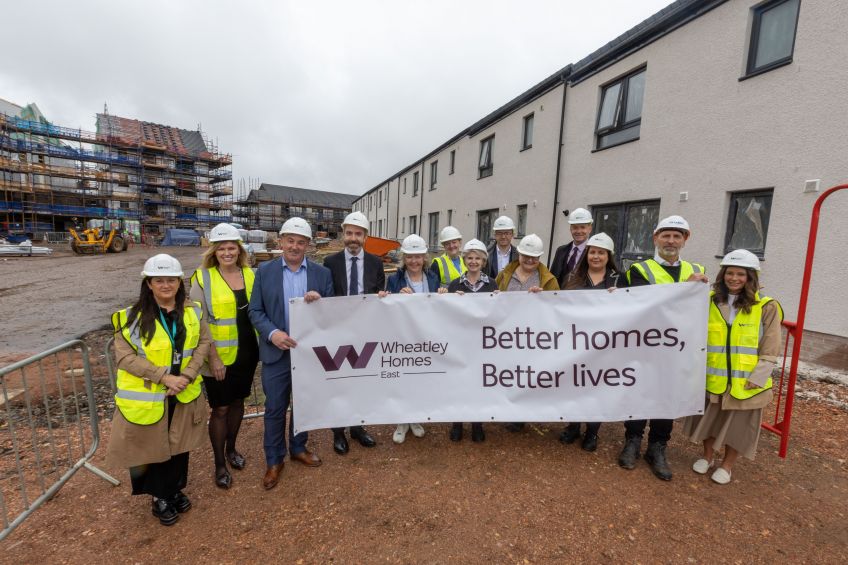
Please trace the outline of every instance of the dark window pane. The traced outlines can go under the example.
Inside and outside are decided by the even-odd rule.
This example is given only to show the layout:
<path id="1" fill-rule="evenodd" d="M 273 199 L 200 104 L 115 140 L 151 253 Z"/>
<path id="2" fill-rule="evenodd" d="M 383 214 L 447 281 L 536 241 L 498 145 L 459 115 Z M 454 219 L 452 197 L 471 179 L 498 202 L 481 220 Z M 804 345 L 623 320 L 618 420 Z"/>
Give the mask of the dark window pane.
<path id="1" fill-rule="evenodd" d="M 639 255 L 649 257 L 653 256 L 654 251 L 653 240 L 653 230 L 658 222 L 659 208 L 658 204 L 637 205 L 629 207 L 627 211 L 627 226 L 626 239 L 624 246 L 623 253 L 629 255 Z"/>
<path id="2" fill-rule="evenodd" d="M 754 67 L 759 68 L 791 56 L 794 42 L 795 27 L 798 10 L 798 0 L 789 0 L 773 7 L 762 13 L 760 19 L 758 40 L 756 48 L 756 57 Z"/>
<path id="3" fill-rule="evenodd" d="M 625 123 L 641 117 L 645 86 L 646 71 L 644 71 L 628 79 L 628 83 L 627 100 L 625 112 Z"/>
<path id="4" fill-rule="evenodd" d="M 764 254 L 772 198 L 771 194 L 761 194 L 759 195 L 735 195 L 731 206 L 732 224 L 728 243 L 724 251 L 728 252 L 735 249 L 746 249 L 760 255 Z"/>
<path id="5" fill-rule="evenodd" d="M 599 137 L 598 149 L 600 149 L 635 139 L 639 138 L 640 134 L 640 124 L 636 124 L 635 126 L 622 130 L 616 131 L 612 133 Z"/>
<path id="6" fill-rule="evenodd" d="M 618 100 L 621 88 L 621 82 L 608 87 L 604 92 L 598 123 L 598 130 L 600 130 L 613 126 L 618 105 Z"/>

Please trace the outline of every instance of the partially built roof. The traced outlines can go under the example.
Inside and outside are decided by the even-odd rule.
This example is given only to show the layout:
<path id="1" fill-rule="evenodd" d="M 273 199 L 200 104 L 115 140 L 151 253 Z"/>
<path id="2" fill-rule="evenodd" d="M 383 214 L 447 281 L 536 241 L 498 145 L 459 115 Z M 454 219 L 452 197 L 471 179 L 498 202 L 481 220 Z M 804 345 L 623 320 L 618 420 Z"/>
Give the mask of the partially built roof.
<path id="1" fill-rule="evenodd" d="M 164 125 L 116 116 L 110 114 L 98 113 L 97 118 L 97 135 L 106 137 L 132 144 L 147 143 L 163 147 L 172 152 L 197 158 L 212 158 L 200 131 L 192 131 Z"/>
<path id="2" fill-rule="evenodd" d="M 360 197 L 356 195 L 301 188 L 274 184 L 262 183 L 258 189 L 251 190 L 247 198 L 249 202 L 270 202 L 342 209 L 351 209 L 354 201 Z"/>

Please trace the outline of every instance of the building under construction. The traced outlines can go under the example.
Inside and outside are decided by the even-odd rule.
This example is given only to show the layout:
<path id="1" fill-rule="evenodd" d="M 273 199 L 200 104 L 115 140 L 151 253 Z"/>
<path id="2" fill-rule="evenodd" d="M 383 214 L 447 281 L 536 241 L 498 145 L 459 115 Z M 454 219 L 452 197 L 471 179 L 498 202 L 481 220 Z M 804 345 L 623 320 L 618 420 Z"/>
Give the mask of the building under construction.
<path id="1" fill-rule="evenodd" d="M 94 219 L 111 220 L 111 224 L 138 237 L 144 234 L 157 235 L 172 227 L 206 229 L 219 222 L 230 221 L 232 208 L 232 157 L 222 153 L 199 131 L 192 131 L 110 115 L 106 112 L 97 115 L 95 132 L 50 124 L 33 103 L 23 108 L 0 99 L 0 233 L 37 235 L 43 232 L 64 232 L 69 227 Z"/>
<path id="2" fill-rule="evenodd" d="M 325 232 L 333 239 L 341 234 L 341 223 L 345 216 L 351 211 L 354 200 L 359 197 L 353 195 L 262 183 L 258 189 L 250 190 L 246 198 L 236 201 L 232 219 L 248 228 L 269 231 L 278 231 L 285 220 L 291 217 L 302 217 L 310 223 L 314 232 Z"/>

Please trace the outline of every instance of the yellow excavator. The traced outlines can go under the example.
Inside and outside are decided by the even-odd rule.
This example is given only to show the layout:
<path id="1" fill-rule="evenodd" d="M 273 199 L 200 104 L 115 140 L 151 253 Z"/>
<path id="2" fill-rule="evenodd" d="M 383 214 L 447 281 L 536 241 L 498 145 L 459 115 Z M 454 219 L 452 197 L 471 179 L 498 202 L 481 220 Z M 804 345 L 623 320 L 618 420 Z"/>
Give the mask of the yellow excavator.
<path id="1" fill-rule="evenodd" d="M 71 248 L 77 254 L 81 254 L 118 253 L 126 250 L 129 243 L 127 239 L 118 234 L 114 228 L 110 229 L 107 235 L 102 235 L 105 230 L 105 222 L 102 223 L 94 221 L 89 222 L 89 227 L 81 231 L 77 228 L 68 228 L 72 237 L 71 242 Z"/>

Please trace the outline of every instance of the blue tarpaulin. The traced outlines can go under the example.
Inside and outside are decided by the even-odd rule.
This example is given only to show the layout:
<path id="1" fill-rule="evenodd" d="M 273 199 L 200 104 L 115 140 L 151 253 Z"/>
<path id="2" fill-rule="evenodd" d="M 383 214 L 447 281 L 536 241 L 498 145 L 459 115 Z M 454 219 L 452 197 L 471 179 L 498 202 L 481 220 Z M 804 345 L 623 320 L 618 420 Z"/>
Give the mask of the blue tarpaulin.
<path id="1" fill-rule="evenodd" d="M 161 244 L 164 246 L 200 246 L 200 237 L 196 230 L 171 228 L 166 230 L 166 234 L 164 239 Z"/>

